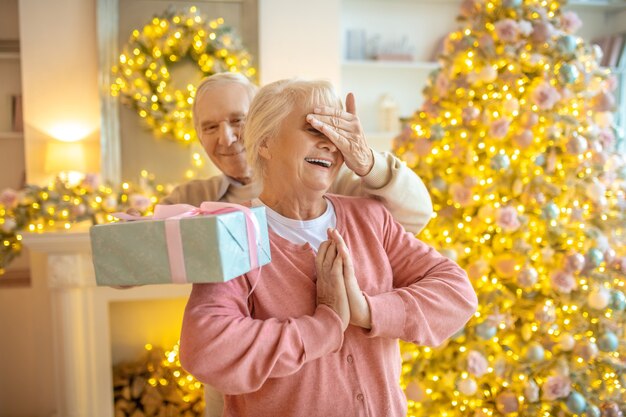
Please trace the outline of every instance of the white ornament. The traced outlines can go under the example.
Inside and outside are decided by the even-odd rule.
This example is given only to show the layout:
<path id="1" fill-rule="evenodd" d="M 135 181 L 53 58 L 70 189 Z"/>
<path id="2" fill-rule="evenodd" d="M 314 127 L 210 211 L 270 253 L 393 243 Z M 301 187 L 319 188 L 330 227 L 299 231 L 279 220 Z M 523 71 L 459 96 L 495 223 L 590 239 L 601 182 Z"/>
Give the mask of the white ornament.
<path id="1" fill-rule="evenodd" d="M 587 302 L 590 307 L 598 310 L 602 310 L 606 308 L 609 303 L 611 298 L 610 291 L 602 286 L 591 291 L 591 293 L 589 294 Z"/>
<path id="2" fill-rule="evenodd" d="M 575 343 L 575 339 L 574 338 L 571 334 L 567 333 L 563 333 L 559 336 L 558 341 L 558 345 L 560 349 L 567 352 L 571 351 L 574 347 Z"/>
<path id="3" fill-rule="evenodd" d="M 465 378 L 467 379 L 462 379 L 457 383 L 457 387 L 459 391 L 465 395 L 470 396 L 475 394 L 478 388 L 478 386 L 476 382 L 473 378 Z"/>

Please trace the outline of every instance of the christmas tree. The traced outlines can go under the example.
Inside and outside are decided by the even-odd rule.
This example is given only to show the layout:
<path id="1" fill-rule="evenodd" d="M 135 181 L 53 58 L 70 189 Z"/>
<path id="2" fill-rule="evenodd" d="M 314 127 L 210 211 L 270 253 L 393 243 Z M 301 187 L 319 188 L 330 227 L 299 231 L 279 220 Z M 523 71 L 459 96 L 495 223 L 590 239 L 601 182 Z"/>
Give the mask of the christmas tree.
<path id="1" fill-rule="evenodd" d="M 424 92 L 426 101 L 394 145 L 395 152 L 424 179 L 431 192 L 436 214 L 420 237 L 465 267 L 479 297 L 479 309 L 467 326 L 442 346 L 434 349 L 403 344 L 403 382 L 409 401 L 409 415 L 422 416 L 621 416 L 626 404 L 626 343 L 623 338 L 626 322 L 624 286 L 626 266 L 626 163 L 615 151 L 616 135 L 613 122 L 615 78 L 598 64 L 601 52 L 574 34 L 582 23 L 575 13 L 563 10 L 564 0 L 464 0 L 461 6 L 460 29 L 447 37 L 440 60 L 441 68 L 431 74 Z"/>

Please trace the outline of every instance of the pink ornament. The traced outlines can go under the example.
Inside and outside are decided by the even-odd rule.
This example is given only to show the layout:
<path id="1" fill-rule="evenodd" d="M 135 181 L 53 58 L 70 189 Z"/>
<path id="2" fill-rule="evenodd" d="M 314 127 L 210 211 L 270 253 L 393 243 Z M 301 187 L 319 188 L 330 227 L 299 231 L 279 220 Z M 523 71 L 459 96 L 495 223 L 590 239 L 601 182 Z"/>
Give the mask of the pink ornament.
<path id="1" fill-rule="evenodd" d="M 468 206 L 472 201 L 473 193 L 471 189 L 459 183 L 455 183 L 450 186 L 450 193 L 453 201 L 463 207 Z"/>
<path id="2" fill-rule="evenodd" d="M 568 294 L 577 288 L 577 283 L 574 277 L 569 273 L 563 270 L 557 270 L 552 272 L 550 276 L 550 281 L 553 289 L 560 293 Z"/>
<path id="3" fill-rule="evenodd" d="M 575 12 L 571 11 L 565 11 L 561 16 L 560 22 L 562 28 L 564 32 L 571 34 L 576 32 L 582 26 L 583 22 Z"/>
<path id="4" fill-rule="evenodd" d="M 554 27 L 549 23 L 545 21 L 540 21 L 533 24 L 533 31 L 531 35 L 532 40 L 537 43 L 543 43 L 548 41 L 553 35 L 554 31 Z"/>
<path id="5" fill-rule="evenodd" d="M 506 391 L 499 394 L 496 399 L 496 407 L 500 413 L 504 414 L 508 414 L 515 413 L 519 410 L 519 403 L 516 393 Z"/>
<path id="6" fill-rule="evenodd" d="M 495 32 L 498 39 L 503 42 L 508 43 L 514 43 L 518 40 L 520 33 L 520 29 L 516 21 L 512 19 L 503 19 L 495 23 Z"/>
<path id="7" fill-rule="evenodd" d="M 521 225 L 518 218 L 517 211 L 514 207 L 506 206 L 498 209 L 496 216 L 496 224 L 502 228 L 506 232 L 513 232 L 517 230 Z"/>
<path id="8" fill-rule="evenodd" d="M 486 374 L 488 370 L 488 362 L 486 358 L 479 352 L 472 349 L 468 354 L 468 361 L 467 368 L 468 372 L 479 378 Z"/>
<path id="9" fill-rule="evenodd" d="M 471 106 L 472 107 L 467 107 L 463 109 L 462 114 L 462 119 L 464 124 L 467 124 L 477 119 L 480 114 L 480 110 L 478 108 Z"/>
<path id="10" fill-rule="evenodd" d="M 564 262 L 564 266 L 565 270 L 571 273 L 577 273 L 583 270 L 585 263 L 585 259 L 584 255 L 574 251 L 568 254 L 565 258 Z"/>
<path id="11" fill-rule="evenodd" d="M 555 375 L 547 378 L 542 387 L 542 399 L 546 400 L 551 401 L 555 400 L 559 398 L 565 398 L 570 394 L 571 390 L 571 382 L 569 378 L 565 376 L 559 375 Z"/>
<path id="12" fill-rule="evenodd" d="M 594 110 L 598 112 L 602 112 L 613 111 L 616 105 L 615 98 L 612 93 L 606 92 L 601 92 L 592 99 L 592 105 Z"/>
<path id="13" fill-rule="evenodd" d="M 530 128 L 534 126 L 538 123 L 539 119 L 539 117 L 536 113 L 532 112 L 526 112 L 522 113 L 521 118 L 520 118 L 522 126 L 527 127 L 525 128 Z"/>
<path id="14" fill-rule="evenodd" d="M 14 190 L 10 188 L 7 188 L 0 193 L 0 204 L 9 209 L 12 209 L 18 206 L 18 193 Z"/>
<path id="15" fill-rule="evenodd" d="M 427 156 L 431 152 L 432 148 L 432 144 L 429 140 L 425 139 L 417 139 L 414 144 L 414 148 L 417 154 L 421 157 Z"/>
<path id="16" fill-rule="evenodd" d="M 489 131 L 490 136 L 496 139 L 500 139 L 504 138 L 507 134 L 509 129 L 510 124 L 510 120 L 506 118 L 501 118 L 494 121 L 491 125 Z"/>
<path id="17" fill-rule="evenodd" d="M 519 148 L 524 149 L 531 145 L 534 139 L 534 136 L 531 130 L 525 129 L 519 134 L 515 136 L 513 140 Z"/>
<path id="18" fill-rule="evenodd" d="M 548 110 L 552 109 L 561 98 L 557 90 L 548 83 L 546 82 L 541 82 L 533 91 L 531 97 L 533 103 L 537 105 L 540 109 L 544 110 Z"/>
<path id="19" fill-rule="evenodd" d="M 585 361 L 590 361 L 596 357 L 598 353 L 598 348 L 596 344 L 592 342 L 584 340 L 584 341 L 581 340 L 575 344 L 573 352 L 575 355 L 581 357 Z"/>
<path id="20" fill-rule="evenodd" d="M 405 391 L 407 399 L 417 402 L 421 402 L 427 399 L 427 396 L 424 390 L 417 381 L 412 381 L 407 384 Z"/>

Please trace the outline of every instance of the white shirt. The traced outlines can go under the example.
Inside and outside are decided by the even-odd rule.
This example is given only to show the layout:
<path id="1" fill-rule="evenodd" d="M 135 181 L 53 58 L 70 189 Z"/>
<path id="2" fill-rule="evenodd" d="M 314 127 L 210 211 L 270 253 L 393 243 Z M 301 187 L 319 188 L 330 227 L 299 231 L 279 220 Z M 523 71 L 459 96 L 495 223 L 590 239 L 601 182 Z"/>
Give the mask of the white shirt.
<path id="1" fill-rule="evenodd" d="M 309 243 L 316 252 L 323 241 L 328 240 L 327 229 L 336 227 L 336 217 L 334 208 L 331 202 L 326 199 L 327 205 L 326 211 L 320 217 L 310 220 L 297 220 L 288 218 L 281 215 L 264 204 L 260 199 L 256 199 L 255 202 L 265 206 L 267 215 L 268 227 L 275 233 L 292 243 L 301 244 Z"/>

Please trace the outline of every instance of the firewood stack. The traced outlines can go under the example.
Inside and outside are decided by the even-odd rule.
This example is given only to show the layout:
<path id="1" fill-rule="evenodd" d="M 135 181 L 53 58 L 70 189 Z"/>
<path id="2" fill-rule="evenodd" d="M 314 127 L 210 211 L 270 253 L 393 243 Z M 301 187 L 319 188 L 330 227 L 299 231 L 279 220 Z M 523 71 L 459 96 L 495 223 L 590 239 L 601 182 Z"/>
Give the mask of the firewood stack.
<path id="1" fill-rule="evenodd" d="M 161 348 L 152 348 L 145 353 L 145 357 L 135 362 L 129 363 L 124 363 L 114 366 L 113 373 L 114 403 L 115 417 L 201 417 L 204 409 L 203 386 L 181 368 L 176 354 L 173 358 L 171 351 L 166 355 Z"/>

